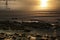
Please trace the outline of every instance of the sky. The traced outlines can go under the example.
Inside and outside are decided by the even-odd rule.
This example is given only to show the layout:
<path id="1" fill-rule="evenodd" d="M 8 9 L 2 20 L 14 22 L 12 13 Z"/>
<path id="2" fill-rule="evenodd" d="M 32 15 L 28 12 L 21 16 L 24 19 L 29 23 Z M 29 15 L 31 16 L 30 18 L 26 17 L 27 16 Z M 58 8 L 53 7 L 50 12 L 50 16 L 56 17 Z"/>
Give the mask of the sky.
<path id="1" fill-rule="evenodd" d="M 8 0 L 8 8 L 10 8 L 12 10 L 24 10 L 29 11 L 27 10 L 31 11 L 44 10 L 54 10 L 58 9 L 60 4 L 60 0 Z M 0 2 L 0 8 L 4 9 L 5 7 L 6 9 L 6 4 L 5 6 L 6 1 L 2 1 L 2 0 Z"/>
<path id="2" fill-rule="evenodd" d="M 53 13 L 54 14 L 49 14 L 52 12 L 46 13 L 48 14 L 43 13 L 39 13 L 39 12 L 38 13 L 32 12 L 24 12 L 25 11 L 56 11 L 60 11 L 60 0 L 8 0 L 8 3 L 7 1 L 8 4 L 6 9 L 6 1 L 4 1 L 0 0 L 0 10 L 2 10 L 3 8 L 3 10 L 7 9 L 8 8 L 10 10 L 12 10 L 17 11 L 15 10 L 19 11 L 23 11 L 23 12 L 19 12 L 21 13 L 17 12 L 13 12 L 9 13 L 8 11 L 8 13 L 4 12 L 1 13 L 0 11 L 0 20 L 2 17 L 2 19 L 14 17 L 12 18 L 16 17 L 19 18 L 19 17 L 23 19 L 24 18 L 26 17 L 27 18 L 31 17 L 32 18 L 36 19 L 40 19 L 45 20 L 45 18 L 48 22 L 49 21 L 52 19 L 53 22 L 55 19 L 59 19 L 60 17 L 38 17 L 41 16 L 60 16 L 60 12 L 57 13 L 55 12 L 55 14 Z M 33 17 L 31 16 L 35 16 Z M 37 17 L 36 18 L 36 16 L 37 16 Z"/>

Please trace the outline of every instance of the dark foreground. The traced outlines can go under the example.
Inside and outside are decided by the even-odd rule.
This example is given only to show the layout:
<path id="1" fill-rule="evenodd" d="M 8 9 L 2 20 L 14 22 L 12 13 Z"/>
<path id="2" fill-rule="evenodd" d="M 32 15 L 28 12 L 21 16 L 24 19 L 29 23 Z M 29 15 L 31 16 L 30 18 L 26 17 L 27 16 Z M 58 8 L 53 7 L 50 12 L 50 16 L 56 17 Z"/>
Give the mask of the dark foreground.
<path id="1" fill-rule="evenodd" d="M 0 21 L 0 40 L 60 40 L 60 27 L 59 23 L 49 23 L 42 21 L 25 21 L 21 22 L 20 20 L 20 22 L 14 21 L 10 21 L 6 20 L 8 21 Z"/>

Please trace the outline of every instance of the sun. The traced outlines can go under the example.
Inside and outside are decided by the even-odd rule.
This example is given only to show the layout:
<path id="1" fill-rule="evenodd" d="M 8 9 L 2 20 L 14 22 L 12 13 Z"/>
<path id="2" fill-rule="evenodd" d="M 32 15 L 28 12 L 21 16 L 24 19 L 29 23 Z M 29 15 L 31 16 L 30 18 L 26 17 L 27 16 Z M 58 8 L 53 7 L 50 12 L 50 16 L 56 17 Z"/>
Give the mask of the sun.
<path id="1" fill-rule="evenodd" d="M 40 5 L 39 5 L 41 9 L 46 9 L 48 5 L 48 0 L 40 0 Z"/>

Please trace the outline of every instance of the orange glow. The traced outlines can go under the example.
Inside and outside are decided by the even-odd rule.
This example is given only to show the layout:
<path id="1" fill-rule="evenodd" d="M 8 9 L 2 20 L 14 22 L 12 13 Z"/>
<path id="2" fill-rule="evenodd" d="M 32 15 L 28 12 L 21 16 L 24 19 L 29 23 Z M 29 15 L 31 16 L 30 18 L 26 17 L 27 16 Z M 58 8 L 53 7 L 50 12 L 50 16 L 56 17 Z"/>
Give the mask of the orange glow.
<path id="1" fill-rule="evenodd" d="M 50 0 L 38 0 L 38 5 L 35 6 L 35 9 L 38 10 L 47 10 L 49 6 L 49 5 L 48 1 Z"/>
<path id="2" fill-rule="evenodd" d="M 36 10 L 47 11 L 52 11 L 57 9 L 58 3 L 56 0 L 38 0 L 38 4 L 37 7 L 35 7 Z"/>

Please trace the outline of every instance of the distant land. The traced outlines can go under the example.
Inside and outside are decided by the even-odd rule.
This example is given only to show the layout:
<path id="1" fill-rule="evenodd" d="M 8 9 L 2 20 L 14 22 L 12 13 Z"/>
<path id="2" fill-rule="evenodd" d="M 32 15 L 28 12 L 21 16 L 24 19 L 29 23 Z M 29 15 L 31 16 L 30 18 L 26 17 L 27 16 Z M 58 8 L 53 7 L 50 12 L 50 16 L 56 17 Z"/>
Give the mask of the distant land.
<path id="1" fill-rule="evenodd" d="M 52 22 L 56 22 L 58 18 L 59 20 L 60 18 L 60 11 L 22 11 L 10 10 L 0 10 L 0 20 L 12 20 L 13 17 L 13 20 L 24 20 L 36 19 L 46 21 Z M 15 18 L 16 19 L 14 19 L 14 18 Z"/>

